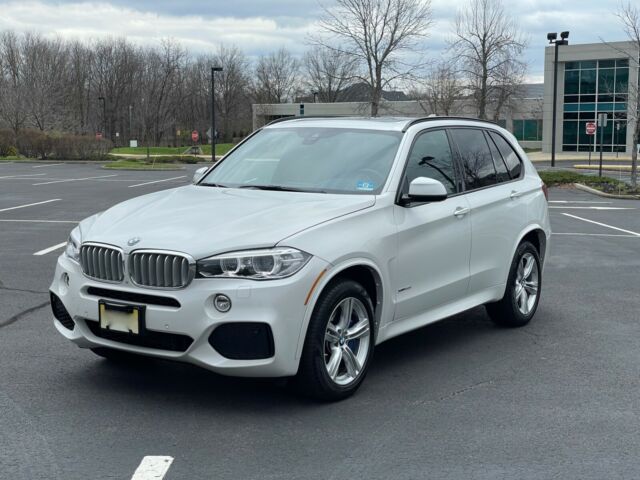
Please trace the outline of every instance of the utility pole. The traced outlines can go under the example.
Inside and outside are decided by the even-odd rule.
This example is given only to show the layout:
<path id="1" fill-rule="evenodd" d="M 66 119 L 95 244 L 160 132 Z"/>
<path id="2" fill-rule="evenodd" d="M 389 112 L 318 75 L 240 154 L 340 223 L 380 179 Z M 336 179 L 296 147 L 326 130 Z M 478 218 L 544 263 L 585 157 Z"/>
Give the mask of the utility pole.
<path id="1" fill-rule="evenodd" d="M 211 70 L 211 159 L 214 164 L 216 160 L 215 155 L 216 137 L 215 118 L 215 72 L 221 72 L 223 71 L 222 67 L 212 67 Z"/>
<path id="2" fill-rule="evenodd" d="M 132 136 L 132 130 L 133 132 L 132 125 L 132 110 L 133 106 L 131 104 L 128 106 L 129 116 L 129 144 L 131 144 Z"/>
<path id="3" fill-rule="evenodd" d="M 106 134 L 106 100 L 104 96 L 100 96 L 99 98 L 98 96 L 98 100 L 102 102 L 103 111 L 102 120 L 102 132 L 105 139 L 106 139 L 107 135 Z"/>
<path id="4" fill-rule="evenodd" d="M 569 30 L 560 33 L 561 40 L 557 40 L 557 33 L 548 33 L 547 36 L 548 43 L 555 45 L 554 62 L 554 77 L 553 102 L 552 136 L 551 159 L 551 167 L 555 167 L 556 142 L 557 118 L 557 95 L 558 73 L 558 50 L 560 45 L 568 45 Z"/>

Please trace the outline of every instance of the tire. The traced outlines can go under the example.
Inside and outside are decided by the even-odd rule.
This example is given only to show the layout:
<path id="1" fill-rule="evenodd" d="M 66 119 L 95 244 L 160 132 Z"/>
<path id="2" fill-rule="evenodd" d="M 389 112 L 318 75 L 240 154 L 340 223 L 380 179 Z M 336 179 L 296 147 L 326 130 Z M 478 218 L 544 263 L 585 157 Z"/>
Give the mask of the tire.
<path id="1" fill-rule="evenodd" d="M 294 380 L 294 385 L 301 394 L 323 401 L 337 401 L 349 397 L 358 389 L 365 377 L 372 358 L 374 347 L 374 311 L 372 302 L 366 290 L 358 282 L 344 279 L 329 285 L 319 299 L 310 320 L 306 335 L 298 373 Z"/>
<path id="2" fill-rule="evenodd" d="M 144 359 L 144 357 L 124 351 L 114 349 L 106 347 L 96 347 L 90 349 L 93 353 L 103 358 L 115 363 L 130 363 L 139 362 Z"/>
<path id="3" fill-rule="evenodd" d="M 505 327 L 520 327 L 528 324 L 535 314 L 540 298 L 542 282 L 542 273 L 539 254 L 534 245 L 529 242 L 523 242 L 518 247 L 511 264 L 504 296 L 500 301 L 486 305 L 486 309 L 490 317 L 495 324 Z M 529 275 L 522 278 L 531 264 Z"/>

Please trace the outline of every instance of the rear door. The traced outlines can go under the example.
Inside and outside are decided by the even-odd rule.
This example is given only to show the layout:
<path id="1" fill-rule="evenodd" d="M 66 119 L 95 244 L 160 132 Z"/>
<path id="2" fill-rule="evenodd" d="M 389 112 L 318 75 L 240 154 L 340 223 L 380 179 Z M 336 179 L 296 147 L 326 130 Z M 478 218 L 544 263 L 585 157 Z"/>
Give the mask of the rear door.
<path id="1" fill-rule="evenodd" d="M 462 299 L 467 291 L 471 242 L 470 235 L 469 206 L 462 190 L 460 173 L 456 167 L 447 133 L 444 129 L 429 129 L 418 134 L 411 149 L 399 190 L 400 195 L 408 193 L 409 182 L 418 177 L 434 178 L 444 184 L 449 196 L 445 201 L 394 206 L 394 215 L 398 232 L 398 269 L 395 288 L 397 294 L 396 319 L 400 320 L 412 317 L 438 306 Z"/>
<path id="2" fill-rule="evenodd" d="M 514 244 L 526 221 L 526 208 L 522 202 L 518 188 L 518 178 L 512 178 L 498 147 L 488 131 L 478 128 L 456 128 L 450 130 L 464 173 L 465 194 L 471 209 L 470 215 L 472 235 L 469 286 L 470 295 L 506 282 Z"/>

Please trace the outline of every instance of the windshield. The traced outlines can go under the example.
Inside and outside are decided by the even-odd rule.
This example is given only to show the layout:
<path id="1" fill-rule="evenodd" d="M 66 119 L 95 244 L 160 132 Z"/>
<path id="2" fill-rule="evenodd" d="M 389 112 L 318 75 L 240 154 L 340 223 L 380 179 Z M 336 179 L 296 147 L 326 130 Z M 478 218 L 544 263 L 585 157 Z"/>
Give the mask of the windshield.
<path id="1" fill-rule="evenodd" d="M 379 194 L 390 170 L 402 136 L 401 132 L 357 129 L 294 127 L 290 128 L 267 128 L 257 133 L 231 153 L 201 181 L 199 185 L 208 185 L 241 188 L 255 188 L 312 192 L 355 194 Z"/>

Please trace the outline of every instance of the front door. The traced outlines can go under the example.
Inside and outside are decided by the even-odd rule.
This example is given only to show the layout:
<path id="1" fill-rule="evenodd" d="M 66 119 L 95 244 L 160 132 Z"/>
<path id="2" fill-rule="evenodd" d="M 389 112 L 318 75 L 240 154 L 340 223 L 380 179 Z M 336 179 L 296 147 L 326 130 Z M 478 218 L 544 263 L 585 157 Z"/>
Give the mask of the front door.
<path id="1" fill-rule="evenodd" d="M 431 309 L 463 298 L 467 292 L 471 243 L 471 234 L 468 203 L 461 191 L 460 177 L 456 169 L 447 133 L 442 129 L 424 131 L 417 136 L 410 153 L 401 187 L 402 193 L 408 193 L 409 182 L 418 177 L 433 178 L 443 183 L 450 196 L 444 201 L 401 206 L 396 204 L 394 213 L 398 234 L 398 269 L 395 286 L 397 303 L 395 320 L 401 320 L 413 317 Z"/>

